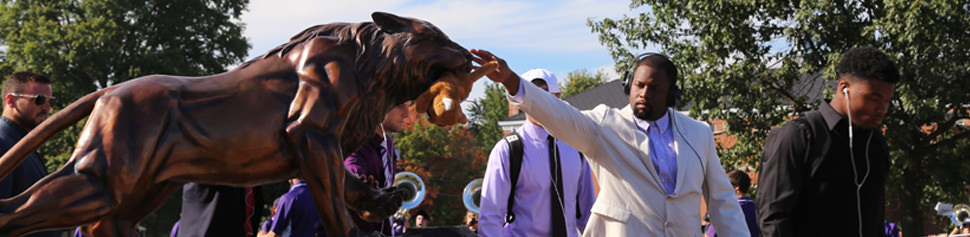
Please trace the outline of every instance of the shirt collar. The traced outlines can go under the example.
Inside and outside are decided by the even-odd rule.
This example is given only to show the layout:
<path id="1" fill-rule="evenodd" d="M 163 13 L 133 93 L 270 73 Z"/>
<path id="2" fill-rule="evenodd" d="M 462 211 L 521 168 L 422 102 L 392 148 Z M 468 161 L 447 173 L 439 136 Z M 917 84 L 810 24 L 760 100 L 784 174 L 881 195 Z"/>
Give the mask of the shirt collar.
<path id="1" fill-rule="evenodd" d="M 306 184 L 304 180 L 299 180 L 299 181 L 291 185 L 290 190 L 295 189 L 297 187 L 306 186 Z"/>
<path id="2" fill-rule="evenodd" d="M 19 124 L 9 118 L 5 116 L 0 116 L 0 121 L 7 124 L 10 127 L 16 129 L 17 132 L 22 135 L 26 135 L 29 131 L 27 130 Z"/>
<path id="3" fill-rule="evenodd" d="M 829 130 L 833 130 L 844 118 L 842 115 L 835 111 L 831 105 L 829 100 L 825 100 L 820 106 L 818 110 L 821 114 Z"/>
<path id="4" fill-rule="evenodd" d="M 650 126 L 655 126 L 661 130 L 658 131 L 662 134 L 666 132 L 669 128 L 670 121 L 669 117 L 672 112 L 668 109 L 661 118 L 653 121 L 644 120 L 634 117 L 636 123 L 639 128 L 643 129 L 644 132 L 649 131 Z"/>
<path id="5" fill-rule="evenodd" d="M 380 134 L 376 134 L 367 142 L 370 144 L 377 147 L 381 147 L 381 146 L 385 139 L 384 136 L 378 135 Z"/>

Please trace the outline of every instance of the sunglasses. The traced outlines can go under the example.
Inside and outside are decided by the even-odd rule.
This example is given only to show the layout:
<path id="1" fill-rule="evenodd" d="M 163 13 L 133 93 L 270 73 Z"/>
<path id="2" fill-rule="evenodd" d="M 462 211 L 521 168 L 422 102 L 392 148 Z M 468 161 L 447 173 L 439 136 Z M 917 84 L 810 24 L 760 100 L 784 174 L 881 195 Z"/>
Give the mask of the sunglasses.
<path id="1" fill-rule="evenodd" d="M 32 98 L 34 100 L 34 104 L 37 105 L 42 105 L 48 102 L 48 101 L 53 102 L 55 99 L 55 97 L 49 97 L 42 95 L 23 94 L 15 93 L 11 93 L 9 94 L 18 97 Z"/>

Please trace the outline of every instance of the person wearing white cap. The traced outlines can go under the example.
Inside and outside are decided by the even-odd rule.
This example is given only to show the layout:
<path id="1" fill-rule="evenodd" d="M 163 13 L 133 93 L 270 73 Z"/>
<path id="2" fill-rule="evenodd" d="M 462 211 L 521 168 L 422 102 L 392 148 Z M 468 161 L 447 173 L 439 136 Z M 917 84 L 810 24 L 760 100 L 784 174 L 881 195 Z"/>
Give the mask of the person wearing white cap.
<path id="1" fill-rule="evenodd" d="M 628 94 L 630 105 L 621 109 L 601 105 L 591 110 L 581 111 L 531 85 L 514 74 L 504 60 L 484 50 L 472 49 L 473 60 L 480 64 L 495 61 L 499 63 L 499 69 L 487 75 L 491 80 L 502 84 L 508 92 L 507 98 L 543 125 L 548 132 L 586 155 L 600 189 L 584 231 L 584 236 L 701 236 L 701 202 L 705 200 L 712 224 L 722 236 L 751 236 L 733 189 L 716 153 L 716 144 L 711 130 L 707 125 L 671 109 L 679 95 L 679 90 L 676 86 L 677 72 L 675 64 L 663 55 L 653 53 L 639 56 L 633 67 L 624 78 L 624 93 Z"/>
<path id="2" fill-rule="evenodd" d="M 534 82 L 534 80 L 539 79 L 543 80 L 542 84 L 543 83 L 547 84 L 548 91 L 559 98 L 561 95 L 556 76 L 551 72 L 545 69 L 540 68 L 536 68 L 526 72 L 521 75 L 521 78 Z"/>
<path id="3" fill-rule="evenodd" d="M 528 122 L 519 127 L 516 131 L 497 143 L 490 154 L 483 183 L 478 230 L 481 236 L 577 236 L 584 230 L 590 214 L 590 210 L 595 200 L 594 188 L 589 165 L 581 154 L 561 141 L 549 135 L 540 123 L 526 113 Z M 544 69 L 533 69 L 520 76 L 556 96 L 560 95 L 555 75 Z"/>

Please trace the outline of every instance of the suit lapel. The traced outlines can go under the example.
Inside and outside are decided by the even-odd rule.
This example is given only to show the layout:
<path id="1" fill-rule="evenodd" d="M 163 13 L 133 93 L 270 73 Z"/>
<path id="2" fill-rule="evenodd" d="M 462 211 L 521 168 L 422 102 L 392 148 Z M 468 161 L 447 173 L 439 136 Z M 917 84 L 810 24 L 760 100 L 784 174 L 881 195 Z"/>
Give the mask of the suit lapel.
<path id="1" fill-rule="evenodd" d="M 672 123 L 670 125 L 670 131 L 675 139 L 674 140 L 674 144 L 676 155 L 677 169 L 675 189 L 675 193 L 680 190 L 683 183 L 688 182 L 685 179 L 688 166 L 692 164 L 690 162 L 697 159 L 694 157 L 688 157 L 694 155 L 694 154 L 688 151 L 688 147 L 686 144 L 686 138 L 682 136 L 681 129 L 680 127 L 675 127 L 675 125 L 685 124 L 681 121 L 673 121 L 679 119 L 678 112 L 671 110 L 667 110 L 670 114 Z"/>
<path id="2" fill-rule="evenodd" d="M 628 125 L 631 129 L 628 131 L 631 133 L 629 137 L 633 137 L 635 140 L 635 144 L 638 144 L 638 150 L 644 152 L 635 158 L 638 160 L 630 163 L 640 163 L 642 168 L 647 170 L 646 178 L 652 180 L 657 189 L 664 190 L 664 189 L 650 155 L 650 151 L 649 140 L 647 134 L 639 129 L 634 119 L 632 110 L 628 104 L 622 111 Z"/>

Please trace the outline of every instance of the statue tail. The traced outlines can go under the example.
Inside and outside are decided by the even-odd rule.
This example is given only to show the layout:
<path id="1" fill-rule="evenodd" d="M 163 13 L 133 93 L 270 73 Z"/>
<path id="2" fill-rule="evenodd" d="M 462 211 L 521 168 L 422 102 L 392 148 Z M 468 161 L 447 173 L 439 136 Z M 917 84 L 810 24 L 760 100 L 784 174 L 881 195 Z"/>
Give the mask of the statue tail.
<path id="1" fill-rule="evenodd" d="M 32 153 L 55 134 L 63 130 L 76 123 L 90 114 L 99 98 L 109 91 L 114 89 L 109 88 L 94 92 L 85 96 L 66 107 L 62 110 L 54 114 L 29 132 L 25 137 L 20 140 L 4 154 L 0 159 L 0 179 L 2 179 L 10 173 Z"/>

